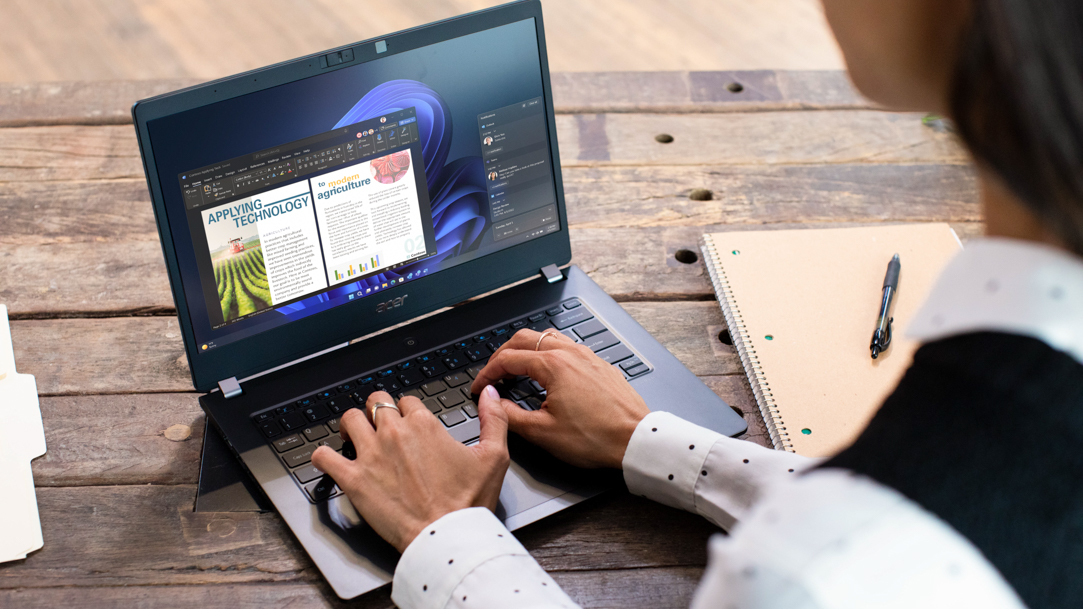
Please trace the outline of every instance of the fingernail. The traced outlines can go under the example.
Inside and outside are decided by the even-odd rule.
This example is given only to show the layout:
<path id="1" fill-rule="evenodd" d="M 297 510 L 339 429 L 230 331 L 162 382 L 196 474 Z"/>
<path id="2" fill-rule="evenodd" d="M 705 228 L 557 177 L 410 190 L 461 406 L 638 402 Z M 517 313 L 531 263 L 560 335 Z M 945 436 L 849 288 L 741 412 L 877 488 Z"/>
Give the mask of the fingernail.
<path id="1" fill-rule="evenodd" d="M 499 394 L 497 390 L 491 385 L 486 385 L 485 390 L 486 394 L 492 399 L 499 400 Z"/>

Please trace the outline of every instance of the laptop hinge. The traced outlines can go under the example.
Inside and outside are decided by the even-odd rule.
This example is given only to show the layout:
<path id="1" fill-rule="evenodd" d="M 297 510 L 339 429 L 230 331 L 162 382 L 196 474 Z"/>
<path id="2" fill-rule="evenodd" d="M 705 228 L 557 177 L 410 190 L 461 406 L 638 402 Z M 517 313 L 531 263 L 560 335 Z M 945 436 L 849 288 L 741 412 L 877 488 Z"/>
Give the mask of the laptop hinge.
<path id="1" fill-rule="evenodd" d="M 230 399 L 240 396 L 243 392 L 239 383 L 236 377 L 232 377 L 219 381 L 218 384 L 219 388 L 226 399 Z"/>
<path id="2" fill-rule="evenodd" d="M 550 264 L 540 269 L 540 273 L 550 284 L 555 283 L 564 279 L 564 277 L 560 269 L 554 264 Z"/>

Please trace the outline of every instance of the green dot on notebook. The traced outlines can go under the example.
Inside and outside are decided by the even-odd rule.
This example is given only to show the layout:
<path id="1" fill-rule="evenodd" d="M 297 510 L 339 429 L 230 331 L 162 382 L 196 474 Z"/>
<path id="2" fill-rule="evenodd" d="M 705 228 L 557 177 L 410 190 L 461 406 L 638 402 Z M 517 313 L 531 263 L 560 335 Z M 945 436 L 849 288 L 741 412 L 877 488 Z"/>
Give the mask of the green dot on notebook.
<path id="1" fill-rule="evenodd" d="M 805 428 L 801 430 L 802 434 L 806 435 L 810 435 L 812 433 L 811 429 L 807 428 Z"/>

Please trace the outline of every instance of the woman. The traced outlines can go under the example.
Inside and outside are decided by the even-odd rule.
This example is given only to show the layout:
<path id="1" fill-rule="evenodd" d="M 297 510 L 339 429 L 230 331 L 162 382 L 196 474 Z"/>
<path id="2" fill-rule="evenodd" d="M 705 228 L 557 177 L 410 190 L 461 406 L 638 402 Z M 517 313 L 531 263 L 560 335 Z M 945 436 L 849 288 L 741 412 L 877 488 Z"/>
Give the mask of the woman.
<path id="1" fill-rule="evenodd" d="M 492 515 L 508 460 L 505 432 L 510 429 L 579 467 L 621 467 L 631 492 L 701 514 L 732 533 L 711 539 L 709 563 L 693 607 L 1079 607 L 1083 599 L 1083 257 L 1083 4 L 1076 0 L 824 0 L 825 8 L 858 89 L 889 108 L 932 111 L 952 117 L 977 162 L 988 239 L 972 244 L 950 264 L 909 331 L 924 343 L 896 391 L 853 445 L 823 464 L 726 438 L 662 412 L 651 413 L 618 372 L 563 336 L 521 332 L 495 354 L 472 386 L 480 394 L 481 442 L 470 448 L 455 444 L 419 401 L 407 397 L 395 408 L 376 407 L 371 423 L 358 411 L 343 417 L 342 427 L 359 448 L 356 462 L 320 448 L 312 461 L 334 477 L 373 528 L 404 553 L 396 572 L 392 598 L 402 607 L 570 607 L 575 606 Z M 549 390 L 545 408 L 529 413 L 497 397 L 490 382 L 527 373 Z M 374 393 L 369 408 L 392 398 Z"/>

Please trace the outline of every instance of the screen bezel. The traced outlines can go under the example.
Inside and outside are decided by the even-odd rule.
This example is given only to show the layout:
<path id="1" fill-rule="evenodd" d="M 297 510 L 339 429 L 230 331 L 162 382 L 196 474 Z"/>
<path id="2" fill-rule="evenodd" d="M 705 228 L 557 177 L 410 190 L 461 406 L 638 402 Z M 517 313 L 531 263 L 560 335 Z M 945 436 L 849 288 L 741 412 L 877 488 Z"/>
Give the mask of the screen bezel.
<path id="1" fill-rule="evenodd" d="M 378 37 L 137 102 L 132 109 L 133 118 L 194 386 L 199 391 L 211 391 L 221 379 L 247 377 L 327 349 L 362 336 L 537 274 L 540 268 L 550 264 L 561 266 L 571 261 L 571 250 L 556 134 L 556 127 L 540 0 L 523 0 L 388 35 Z M 147 124 L 152 120 L 344 68 L 531 18 L 535 19 L 550 150 L 561 230 L 475 259 L 382 292 L 380 296 L 347 303 L 199 354 L 166 211 Z M 324 54 L 353 48 L 355 61 L 321 69 L 320 59 Z M 377 315 L 377 305 L 409 294 L 410 299 Z M 375 42 L 386 41 L 388 51 L 376 55 Z"/>

